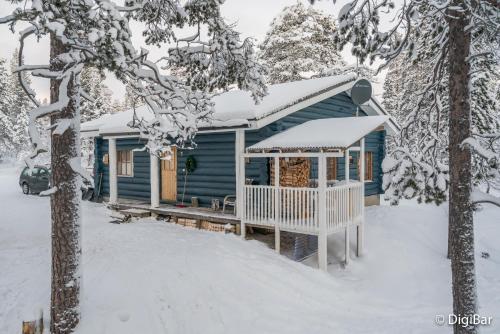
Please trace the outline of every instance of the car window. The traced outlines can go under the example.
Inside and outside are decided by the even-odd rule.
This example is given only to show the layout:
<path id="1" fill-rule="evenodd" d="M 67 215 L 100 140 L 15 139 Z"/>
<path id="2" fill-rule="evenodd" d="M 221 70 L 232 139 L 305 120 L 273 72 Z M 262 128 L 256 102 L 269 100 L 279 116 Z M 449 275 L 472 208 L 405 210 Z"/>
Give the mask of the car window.
<path id="1" fill-rule="evenodd" d="M 29 171 L 29 168 L 27 167 L 25 167 L 22 172 L 23 177 L 24 176 L 27 176 Z"/>
<path id="2" fill-rule="evenodd" d="M 40 169 L 36 167 L 35 166 L 32 170 L 31 175 L 34 176 L 38 174 Z M 29 173 L 28 171 L 28 175 L 30 175 Z"/>
<path id="3" fill-rule="evenodd" d="M 48 171 L 45 169 L 41 168 L 39 171 L 39 176 L 44 176 L 48 174 Z"/>

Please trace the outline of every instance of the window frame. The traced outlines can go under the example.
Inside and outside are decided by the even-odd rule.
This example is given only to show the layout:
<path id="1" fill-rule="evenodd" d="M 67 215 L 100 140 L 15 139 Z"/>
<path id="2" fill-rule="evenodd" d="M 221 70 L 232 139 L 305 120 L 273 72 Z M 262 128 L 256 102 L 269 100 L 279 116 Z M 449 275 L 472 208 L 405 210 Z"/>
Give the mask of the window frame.
<path id="1" fill-rule="evenodd" d="M 370 182 L 374 182 L 374 175 L 373 170 L 374 168 L 373 163 L 373 159 L 374 153 L 371 151 L 366 151 L 364 152 L 365 156 L 365 172 L 364 179 L 365 183 Z M 360 163 L 358 158 L 358 175 L 360 171 Z M 370 176 L 369 178 L 367 174 L 369 171 L 371 178 Z M 370 155 L 370 159 L 367 158 L 368 155 Z M 370 161 L 370 163 L 367 162 Z M 369 168 L 366 167 L 370 166 L 369 167 Z"/>
<path id="2" fill-rule="evenodd" d="M 134 151 L 132 150 L 117 150 L 117 160 L 116 158 L 117 164 L 116 170 L 117 172 L 117 177 L 127 177 L 131 178 L 134 177 Z M 124 152 L 129 152 L 130 154 L 130 174 L 120 174 L 121 164 L 121 153 L 123 153 Z"/>
<path id="3" fill-rule="evenodd" d="M 334 181 L 338 180 L 338 165 L 337 167 L 338 160 L 337 162 L 337 157 L 328 157 L 327 160 L 327 181 Z M 334 174 L 333 177 L 334 178 L 329 178 L 333 175 L 330 174 Z"/>

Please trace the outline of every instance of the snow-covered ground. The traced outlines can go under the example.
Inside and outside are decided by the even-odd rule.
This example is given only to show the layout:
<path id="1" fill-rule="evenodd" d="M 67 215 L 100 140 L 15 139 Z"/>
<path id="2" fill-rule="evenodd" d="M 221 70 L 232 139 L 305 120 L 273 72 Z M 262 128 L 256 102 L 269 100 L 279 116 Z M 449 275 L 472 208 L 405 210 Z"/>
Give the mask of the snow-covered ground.
<path id="1" fill-rule="evenodd" d="M 319 271 L 312 257 L 306 265 L 291 261 L 256 241 L 244 241 L 236 236 L 190 229 L 155 220 L 145 219 L 137 223 L 119 225 L 109 224 L 108 213 L 102 204 L 85 203 L 83 213 L 83 264 L 82 319 L 78 333 L 143 333 L 147 334 L 176 333 L 396 333 L 451 333 L 450 326 L 437 326 L 434 321 L 437 314 L 449 314 L 451 310 L 450 264 L 446 257 L 446 206 L 439 207 L 409 203 L 396 207 L 382 206 L 367 208 L 366 253 L 362 258 L 356 258 L 353 252 L 351 265 L 344 269 L 340 265 L 343 254 L 343 241 L 340 235 L 329 238 L 329 274 Z M 48 312 L 50 276 L 50 236 L 49 199 L 23 195 L 17 183 L 18 169 L 0 166 L 0 333 L 19 333 L 22 320 L 30 317 L 39 306 Z M 500 333 L 500 209 L 485 206 L 476 216 L 476 250 L 480 314 L 494 317 L 492 326 L 483 328 L 483 333 Z M 487 251 L 491 256 L 486 260 L 479 255 Z"/>

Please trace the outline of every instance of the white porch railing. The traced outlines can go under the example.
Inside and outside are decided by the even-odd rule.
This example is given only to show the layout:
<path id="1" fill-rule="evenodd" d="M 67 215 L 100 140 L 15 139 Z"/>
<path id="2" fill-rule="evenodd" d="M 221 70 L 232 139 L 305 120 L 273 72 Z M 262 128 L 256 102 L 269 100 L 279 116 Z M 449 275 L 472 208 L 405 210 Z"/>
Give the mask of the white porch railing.
<path id="1" fill-rule="evenodd" d="M 277 224 L 281 230 L 310 234 L 319 234 L 320 228 L 320 217 L 319 188 L 299 188 L 253 185 L 245 185 L 243 189 L 244 201 L 244 213 L 242 218 L 246 224 L 272 227 Z M 326 202 L 324 207 L 326 212 L 326 229 L 329 233 L 345 227 L 349 224 L 356 223 L 362 215 L 363 205 L 362 182 L 349 182 L 351 183 L 326 188 Z"/>
<path id="2" fill-rule="evenodd" d="M 332 232 L 344 228 L 349 224 L 356 224 L 361 217 L 364 205 L 363 201 L 362 182 L 352 182 L 344 185 L 328 187 L 326 191 L 326 211 L 327 231 Z"/>

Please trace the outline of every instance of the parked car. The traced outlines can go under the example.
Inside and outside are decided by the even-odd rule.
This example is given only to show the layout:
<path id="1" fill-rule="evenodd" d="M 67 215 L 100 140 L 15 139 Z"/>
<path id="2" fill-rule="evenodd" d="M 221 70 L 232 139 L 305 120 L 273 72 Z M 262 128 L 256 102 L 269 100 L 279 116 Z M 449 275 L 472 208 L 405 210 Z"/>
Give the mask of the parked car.
<path id="1" fill-rule="evenodd" d="M 49 168 L 42 166 L 36 166 L 30 171 L 29 167 L 25 167 L 20 175 L 19 184 L 21 187 L 24 194 L 40 193 L 41 192 L 47 190 L 51 187 L 51 172 Z M 82 194 L 82 199 L 86 200 L 90 200 L 93 195 L 93 189 L 90 182 L 84 179 L 83 184 L 85 185 L 81 188 Z"/>
<path id="2" fill-rule="evenodd" d="M 47 167 L 41 166 L 36 166 L 30 171 L 29 167 L 25 167 L 22 172 L 19 179 L 19 184 L 21 187 L 24 194 L 37 193 L 50 189 L 50 171 Z"/>

